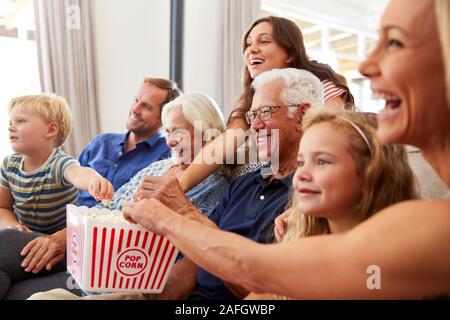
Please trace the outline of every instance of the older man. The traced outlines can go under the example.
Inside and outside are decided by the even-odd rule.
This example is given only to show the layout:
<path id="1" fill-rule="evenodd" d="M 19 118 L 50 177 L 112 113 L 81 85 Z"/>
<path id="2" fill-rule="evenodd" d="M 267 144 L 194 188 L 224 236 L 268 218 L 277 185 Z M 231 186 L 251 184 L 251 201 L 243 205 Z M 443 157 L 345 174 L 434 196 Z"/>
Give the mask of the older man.
<path id="1" fill-rule="evenodd" d="M 167 206 L 180 213 L 210 226 L 241 235 L 260 242 L 271 241 L 270 232 L 275 218 L 286 208 L 292 177 L 295 170 L 298 147 L 302 134 L 301 127 L 302 117 L 308 108 L 321 105 L 323 101 L 323 89 L 319 79 L 307 71 L 295 69 L 271 70 L 257 77 L 253 84 L 255 91 L 251 110 L 245 115 L 256 138 L 259 160 L 273 165 L 276 158 L 275 170 L 260 170 L 250 173 L 235 180 L 223 197 L 217 208 L 208 219 L 203 216 L 183 197 L 179 186 L 174 179 L 148 178 L 141 187 L 139 198 L 156 198 Z M 199 268 L 187 257 L 176 264 L 164 292 L 159 298 L 168 298 L 211 299 L 216 300 L 236 298 L 237 293 L 234 287 L 232 292 L 222 281 L 206 271 Z M 129 205 L 124 208 L 125 216 L 129 219 L 155 231 L 164 233 L 164 230 L 158 230 L 158 213 L 151 207 L 152 203 L 146 200 L 136 204 Z M 180 193 L 179 202 L 169 201 L 174 193 Z"/>
<path id="2" fill-rule="evenodd" d="M 145 78 L 130 108 L 129 116 L 126 126 L 128 132 L 121 134 L 108 133 L 97 136 L 86 146 L 79 157 L 80 164 L 94 169 L 104 177 L 111 181 L 116 191 L 131 179 L 135 174 L 152 163 L 170 157 L 170 152 L 163 135 L 158 131 L 161 127 L 161 112 L 164 105 L 182 94 L 175 82 L 169 80 L 156 78 Z M 94 206 L 97 202 L 88 192 L 81 191 L 78 198 L 78 205 L 84 205 L 90 207 Z"/>

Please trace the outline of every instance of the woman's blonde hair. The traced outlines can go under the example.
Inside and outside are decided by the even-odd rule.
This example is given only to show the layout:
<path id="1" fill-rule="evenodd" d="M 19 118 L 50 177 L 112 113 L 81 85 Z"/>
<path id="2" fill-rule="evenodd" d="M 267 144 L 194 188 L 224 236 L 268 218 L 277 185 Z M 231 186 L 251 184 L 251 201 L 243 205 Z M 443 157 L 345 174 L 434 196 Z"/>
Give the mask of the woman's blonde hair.
<path id="1" fill-rule="evenodd" d="M 437 21 L 437 25 L 439 32 L 443 58 L 445 70 L 446 83 L 447 93 L 447 105 L 450 109 L 450 0 L 435 0 L 435 9 Z"/>
<path id="2" fill-rule="evenodd" d="M 12 99 L 9 104 L 9 113 L 20 111 L 36 113 L 42 119 L 48 123 L 55 122 L 59 125 L 59 131 L 55 143 L 55 148 L 63 145 L 71 131 L 72 125 L 72 116 L 70 108 L 67 102 L 63 97 L 53 94 L 40 94 L 38 95 L 30 95 L 17 97 Z"/>
<path id="3" fill-rule="evenodd" d="M 417 198 L 417 192 L 414 174 L 409 166 L 406 149 L 399 145 L 381 145 L 376 137 L 377 120 L 375 114 L 346 111 L 338 111 L 324 108 L 308 111 L 303 120 L 303 131 L 306 132 L 309 128 L 322 123 L 329 123 L 335 130 L 346 133 L 349 146 L 349 150 L 356 164 L 357 173 L 362 179 L 361 199 L 355 210 L 359 216 L 359 221 L 363 221 L 384 208 L 398 202 Z M 291 240 L 306 236 L 310 236 L 330 233 L 327 219 L 323 218 L 308 216 L 301 213 L 298 208 L 298 200 L 294 191 L 291 199 L 288 231 L 283 240 Z"/>

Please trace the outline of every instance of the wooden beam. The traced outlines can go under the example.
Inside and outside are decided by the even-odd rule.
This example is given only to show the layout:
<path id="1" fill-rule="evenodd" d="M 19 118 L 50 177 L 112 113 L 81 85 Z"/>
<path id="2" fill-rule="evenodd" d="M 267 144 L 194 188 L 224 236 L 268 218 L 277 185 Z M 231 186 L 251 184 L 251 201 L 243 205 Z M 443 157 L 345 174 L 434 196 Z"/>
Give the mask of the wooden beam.
<path id="1" fill-rule="evenodd" d="M 302 28 L 301 31 L 304 37 L 305 36 L 315 33 L 320 32 L 322 28 L 320 25 L 313 25 L 313 26 L 305 28 Z"/>
<path id="2" fill-rule="evenodd" d="M 17 38 L 18 36 L 18 30 L 15 28 L 6 28 L 5 26 L 1 25 L 0 26 L 0 37 L 6 37 Z"/>
<path id="3" fill-rule="evenodd" d="M 18 38 L 18 29 L 16 28 L 6 28 L 5 26 L 1 25 L 0 26 L 0 37 Z M 35 39 L 35 32 L 32 30 L 27 30 L 27 40 L 34 41 Z"/>

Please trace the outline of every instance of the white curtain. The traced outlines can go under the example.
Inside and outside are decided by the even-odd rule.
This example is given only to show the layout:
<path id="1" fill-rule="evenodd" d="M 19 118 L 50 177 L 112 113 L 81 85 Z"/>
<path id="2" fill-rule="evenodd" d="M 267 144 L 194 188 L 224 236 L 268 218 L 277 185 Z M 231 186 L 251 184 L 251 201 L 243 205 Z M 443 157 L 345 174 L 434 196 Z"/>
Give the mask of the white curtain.
<path id="1" fill-rule="evenodd" d="M 219 88 L 219 101 L 222 106 L 225 115 L 228 115 L 236 103 L 242 92 L 242 72 L 243 68 L 242 53 L 242 37 L 247 28 L 253 21 L 257 19 L 261 4 L 259 0 L 223 0 L 222 5 L 222 33 L 223 39 L 220 62 L 221 64 L 221 81 L 218 82 Z"/>
<path id="2" fill-rule="evenodd" d="M 66 142 L 65 149 L 69 154 L 77 156 L 92 137 L 99 133 L 99 124 L 95 80 L 94 30 L 93 25 L 93 1 L 89 0 L 34 0 L 34 4 L 36 20 L 36 34 L 42 90 L 48 93 L 55 93 L 66 98 L 72 110 L 73 126 L 72 133 Z"/>

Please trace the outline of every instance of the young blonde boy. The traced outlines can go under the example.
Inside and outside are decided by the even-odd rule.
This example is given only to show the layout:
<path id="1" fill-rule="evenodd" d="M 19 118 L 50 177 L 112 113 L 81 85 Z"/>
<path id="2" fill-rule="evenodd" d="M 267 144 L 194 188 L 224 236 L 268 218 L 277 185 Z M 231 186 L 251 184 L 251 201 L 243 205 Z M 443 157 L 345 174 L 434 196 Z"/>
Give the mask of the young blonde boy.
<path id="1" fill-rule="evenodd" d="M 64 98 L 50 95 L 21 96 L 12 100 L 9 106 L 10 118 L 9 136 L 12 148 L 16 153 L 5 158 L 1 164 L 0 187 L 0 226 L 8 226 L 24 231 L 31 230 L 49 234 L 63 228 L 65 224 L 65 205 L 75 202 L 78 193 L 77 189 L 87 190 L 98 199 L 111 199 L 113 192 L 113 186 L 95 171 L 90 168 L 81 167 L 75 159 L 67 155 L 59 148 L 65 141 L 71 130 L 71 113 L 68 105 Z"/>
<path id="2" fill-rule="evenodd" d="M 77 160 L 66 154 L 60 149 L 71 130 L 71 113 L 68 105 L 64 98 L 54 95 L 43 95 L 24 96 L 13 99 L 9 106 L 10 117 L 9 136 L 14 153 L 3 160 L 0 171 L 0 238 L 3 233 L 17 232 L 13 245 L 22 246 L 18 250 L 19 266 L 27 273 L 36 273 L 45 268 L 49 270 L 64 259 L 66 244 L 66 205 L 75 203 L 78 195 L 78 189 L 87 190 L 98 200 L 111 200 L 114 191 L 112 184 L 90 168 L 81 167 Z M 25 242 L 19 242 L 26 238 Z"/>

